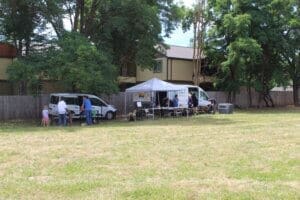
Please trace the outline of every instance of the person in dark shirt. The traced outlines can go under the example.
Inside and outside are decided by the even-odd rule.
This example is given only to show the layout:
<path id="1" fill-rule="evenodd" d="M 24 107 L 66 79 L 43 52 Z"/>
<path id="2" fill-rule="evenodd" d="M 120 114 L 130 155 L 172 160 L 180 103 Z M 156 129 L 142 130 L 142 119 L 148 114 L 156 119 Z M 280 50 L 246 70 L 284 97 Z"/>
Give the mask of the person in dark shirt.
<path id="1" fill-rule="evenodd" d="M 189 92 L 188 99 L 188 108 L 192 108 L 193 107 L 193 103 L 191 94 Z"/>
<path id="2" fill-rule="evenodd" d="M 172 102 L 172 106 L 174 107 L 178 107 L 179 105 L 178 106 L 179 102 L 178 95 L 176 94 L 173 99 Z"/>
<path id="3" fill-rule="evenodd" d="M 194 92 L 192 95 L 192 101 L 193 107 L 198 107 L 198 100 Z"/>

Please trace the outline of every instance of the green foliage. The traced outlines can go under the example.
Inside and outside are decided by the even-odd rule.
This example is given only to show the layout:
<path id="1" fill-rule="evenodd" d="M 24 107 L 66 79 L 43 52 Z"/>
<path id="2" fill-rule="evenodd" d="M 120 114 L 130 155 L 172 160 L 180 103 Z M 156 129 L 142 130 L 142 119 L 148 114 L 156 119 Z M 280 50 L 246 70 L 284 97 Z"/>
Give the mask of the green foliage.
<path id="1" fill-rule="evenodd" d="M 268 95 L 269 91 L 276 85 L 285 85 L 289 83 L 287 72 L 282 61 L 282 57 L 294 58 L 297 52 L 293 46 L 296 45 L 298 49 L 300 43 L 296 41 L 298 37 L 295 35 L 298 31 L 291 30 L 291 27 L 298 24 L 299 20 L 296 16 L 299 7 L 295 0 L 266 0 L 262 1 L 256 0 L 245 0 L 241 1 L 229 0 L 225 1 L 219 0 L 210 0 L 208 3 L 208 17 L 211 22 L 211 28 L 208 35 L 206 47 L 207 56 L 212 59 L 214 65 L 219 66 L 218 81 L 218 85 L 223 89 L 230 92 L 236 92 L 242 86 L 253 87 L 263 95 Z M 289 56 L 283 56 L 286 52 L 290 52 Z"/>
<path id="2" fill-rule="evenodd" d="M 41 81 L 44 74 L 43 74 L 46 68 L 47 70 L 47 65 L 45 61 L 47 58 L 46 54 L 38 53 L 34 54 L 31 54 L 26 57 L 20 58 L 13 62 L 12 65 L 8 66 L 7 72 L 9 77 L 10 81 L 17 84 L 24 94 L 26 94 L 28 89 L 29 90 L 28 92 L 32 94 L 37 94 L 40 92 L 41 88 Z"/>
<path id="3" fill-rule="evenodd" d="M 60 48 L 59 50 L 55 50 L 50 54 L 55 56 L 49 58 L 49 65 L 53 67 L 49 72 L 50 77 L 54 78 L 56 77 L 64 82 L 66 86 L 67 86 L 74 91 L 86 92 L 98 94 L 103 93 L 109 94 L 117 91 L 116 68 L 112 65 L 108 55 L 107 55 L 102 51 L 100 51 L 84 37 L 79 34 L 75 33 L 66 33 L 63 38 L 58 41 L 58 44 Z"/>
<path id="4" fill-rule="evenodd" d="M 104 49 L 113 55 L 113 62 L 121 69 L 127 69 L 124 71 L 133 71 L 132 74 L 123 74 L 124 76 L 135 74 L 136 65 L 143 67 L 152 67 L 156 52 L 155 46 L 163 41 L 161 34 L 163 29 L 166 36 L 175 28 L 177 23 L 181 18 L 183 13 L 182 9 L 174 4 L 172 0 L 145 1 L 143 0 L 111 0 L 99 4 L 93 9 L 88 7 L 93 4 L 88 4 L 85 9 L 91 12 L 86 15 L 94 14 L 94 18 L 90 19 L 84 23 L 86 23 L 83 33 L 91 39 L 96 45 L 98 49 Z"/>
<path id="5" fill-rule="evenodd" d="M 34 79 L 40 80 L 43 76 L 57 80 L 62 80 L 65 85 L 73 91 L 77 91 L 97 93 L 101 92 L 110 93 L 117 90 L 116 81 L 119 71 L 125 76 L 135 76 L 136 66 L 149 67 L 153 65 L 156 52 L 155 46 L 163 40 L 161 34 L 163 30 L 166 36 L 172 31 L 183 16 L 183 8 L 176 5 L 173 0 L 111 0 L 107 1 L 95 0 L 47 0 L 43 1 L 27 0 L 0 0 L 0 18 L 3 18 L 3 24 L 0 28 L 0 32 L 7 36 L 8 40 L 14 43 L 18 50 L 19 60 L 29 73 L 22 75 L 13 75 L 13 73 L 22 74 L 17 72 L 18 67 L 11 67 L 10 76 L 20 80 L 25 80 L 29 83 Z M 51 36 L 46 32 L 49 25 L 54 29 L 58 41 L 55 47 L 49 49 Z M 72 29 L 71 33 L 65 30 L 63 20 L 66 16 L 70 18 Z M 44 62 L 36 61 L 31 57 L 47 56 Z M 48 69 L 39 70 L 39 65 L 47 65 Z M 40 51 L 42 46 L 42 51 L 36 52 L 37 48 Z M 27 58 L 20 58 L 26 55 Z"/>
<path id="6" fill-rule="evenodd" d="M 83 92 L 97 94 L 104 94 L 102 93 L 110 94 L 118 91 L 116 69 L 115 65 L 112 65 L 108 55 L 107 55 L 102 51 L 100 51 L 84 37 L 77 33 L 66 33 L 63 37 L 56 42 L 55 46 L 48 49 L 42 52 L 33 53 L 26 57 L 20 59 L 8 68 L 9 78 L 13 81 L 26 82 L 29 87 L 38 88 L 42 80 L 46 78 L 61 81 L 68 91 L 79 92 Z"/>

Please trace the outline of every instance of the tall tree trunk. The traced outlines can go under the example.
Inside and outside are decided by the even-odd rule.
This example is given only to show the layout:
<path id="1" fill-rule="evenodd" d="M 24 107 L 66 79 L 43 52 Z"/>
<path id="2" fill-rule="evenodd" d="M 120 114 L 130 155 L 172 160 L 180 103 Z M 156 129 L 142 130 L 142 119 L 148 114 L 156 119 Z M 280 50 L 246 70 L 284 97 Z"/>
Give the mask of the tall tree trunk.
<path id="1" fill-rule="evenodd" d="M 298 81 L 297 78 L 294 78 L 293 81 L 293 95 L 294 105 L 296 106 L 300 106 L 300 100 L 299 93 L 300 87 L 298 83 L 297 85 Z"/>
<path id="2" fill-rule="evenodd" d="M 236 105 L 236 91 L 233 91 L 232 94 L 232 102 L 230 102 L 234 105 Z"/>
<path id="3" fill-rule="evenodd" d="M 80 33 L 84 33 L 85 23 L 84 24 L 85 20 L 85 0 L 81 0 L 80 5 Z"/>
<path id="4" fill-rule="evenodd" d="M 23 48 L 23 44 L 22 40 L 19 40 L 18 43 L 17 51 L 17 55 L 18 57 L 22 56 Z"/>
<path id="5" fill-rule="evenodd" d="M 252 106 L 252 93 L 250 84 L 247 85 L 248 100 L 248 107 L 251 108 Z"/>
<path id="6" fill-rule="evenodd" d="M 30 42 L 30 38 L 28 38 L 27 40 L 26 38 L 25 45 L 25 54 L 26 56 L 29 55 L 31 40 Z"/>
<path id="7" fill-rule="evenodd" d="M 74 25 L 72 30 L 75 31 L 79 30 L 78 29 L 79 21 L 80 7 L 80 1 L 82 0 L 77 0 L 76 2 L 76 6 L 74 20 Z"/>
<path id="8" fill-rule="evenodd" d="M 257 99 L 258 104 L 257 102 L 257 108 L 260 108 L 261 106 L 262 97 L 262 93 L 260 91 L 258 95 L 258 101 Z"/>
<path id="9" fill-rule="evenodd" d="M 230 90 L 227 95 L 227 102 L 231 103 L 232 101 L 232 92 Z"/>
<path id="10" fill-rule="evenodd" d="M 91 6 L 91 8 L 89 10 L 88 14 L 87 14 L 86 15 L 84 25 L 85 23 L 85 34 L 86 36 L 90 36 L 92 34 L 92 30 L 94 25 L 93 19 L 94 20 L 96 16 L 96 12 L 98 5 L 99 1 L 95 0 L 93 0 Z M 87 13 L 87 10 L 86 12 Z"/>

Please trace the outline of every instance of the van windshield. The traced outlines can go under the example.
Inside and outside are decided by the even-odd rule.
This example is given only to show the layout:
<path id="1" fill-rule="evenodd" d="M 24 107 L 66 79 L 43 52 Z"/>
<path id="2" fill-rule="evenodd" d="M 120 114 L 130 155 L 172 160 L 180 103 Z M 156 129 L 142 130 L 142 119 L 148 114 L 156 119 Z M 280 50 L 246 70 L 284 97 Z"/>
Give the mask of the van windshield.
<path id="1" fill-rule="evenodd" d="M 203 100 L 208 100 L 209 98 L 207 94 L 205 92 L 201 91 L 200 92 L 200 98 Z"/>
<path id="2" fill-rule="evenodd" d="M 100 99 L 94 98 L 90 98 L 91 102 L 92 105 L 95 106 L 106 106 L 106 104 L 102 101 Z"/>

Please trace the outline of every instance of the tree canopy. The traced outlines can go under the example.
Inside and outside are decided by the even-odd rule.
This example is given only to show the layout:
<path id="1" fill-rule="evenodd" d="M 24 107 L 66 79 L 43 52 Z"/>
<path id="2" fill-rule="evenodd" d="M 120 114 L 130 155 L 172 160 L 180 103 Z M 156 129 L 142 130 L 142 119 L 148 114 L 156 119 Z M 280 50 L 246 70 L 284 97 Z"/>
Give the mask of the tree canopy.
<path id="1" fill-rule="evenodd" d="M 213 60 L 213 64 L 219 66 L 218 80 L 217 84 L 221 88 L 229 92 L 229 100 L 234 101 L 235 94 L 241 86 L 248 86 L 251 107 L 251 87 L 260 93 L 260 100 L 264 100 L 268 106 L 273 106 L 273 101 L 269 94 L 270 90 L 277 84 L 285 85 L 288 84 L 288 74 L 285 67 L 289 60 L 296 56 L 299 51 L 299 43 L 296 38 L 295 34 L 299 32 L 299 10 L 299 1 L 293 0 L 247 0 L 239 1 L 229 0 L 225 1 L 221 0 L 208 0 L 208 17 L 211 23 L 209 33 L 206 42 L 206 48 L 207 56 Z M 284 61 L 284 55 L 290 51 L 288 59 Z M 286 49 L 282 48 L 285 44 Z"/>
<path id="2" fill-rule="evenodd" d="M 162 31 L 167 35 L 176 27 L 183 14 L 182 8 L 178 6 L 171 0 L 68 0 L 47 0 L 43 1 L 25 0 L 0 0 L 0 8 L 1 6 L 0 18 L 3 18 L 3 24 L 0 28 L 0 32 L 7 36 L 8 40 L 13 42 L 19 48 L 19 64 L 26 66 L 30 63 L 29 60 L 42 54 L 50 53 L 47 48 L 55 43 L 56 48 L 52 48 L 51 53 L 54 57 L 50 59 L 54 63 L 63 69 L 59 70 L 53 65 L 47 71 L 48 74 L 65 73 L 55 77 L 64 77 L 63 82 L 68 85 L 72 85 L 74 90 L 86 91 L 85 87 L 93 88 L 92 83 L 88 81 L 86 73 L 94 73 L 96 68 L 105 69 L 112 67 L 112 73 L 108 72 L 107 77 L 113 78 L 111 82 L 107 82 L 105 74 L 98 74 L 99 82 L 111 84 L 102 88 L 102 92 L 108 92 L 109 88 L 114 92 L 117 84 L 116 80 L 118 75 L 129 76 L 134 76 L 137 65 L 144 67 L 152 66 L 156 52 L 155 46 L 162 41 Z M 74 50 L 63 45 L 67 38 L 71 35 L 75 36 L 74 40 L 68 44 L 76 43 L 77 36 L 85 39 L 85 45 L 73 46 Z M 55 42 L 47 34 L 50 24 L 56 34 Z M 66 29 L 63 19 L 67 19 L 71 26 L 71 30 Z M 36 70 L 37 73 L 41 73 L 38 67 L 28 66 L 28 70 Z M 14 80 L 17 76 L 13 76 L 14 71 L 18 69 L 12 67 L 9 73 Z M 84 83 L 74 82 L 74 80 L 79 80 L 79 76 L 86 80 Z M 83 63 L 85 59 L 90 66 L 88 71 Z M 93 64 L 89 59 L 95 59 Z M 96 59 L 99 55 L 100 59 Z M 61 59 L 65 59 L 64 63 Z M 93 76 L 96 74 L 89 74 Z"/>

